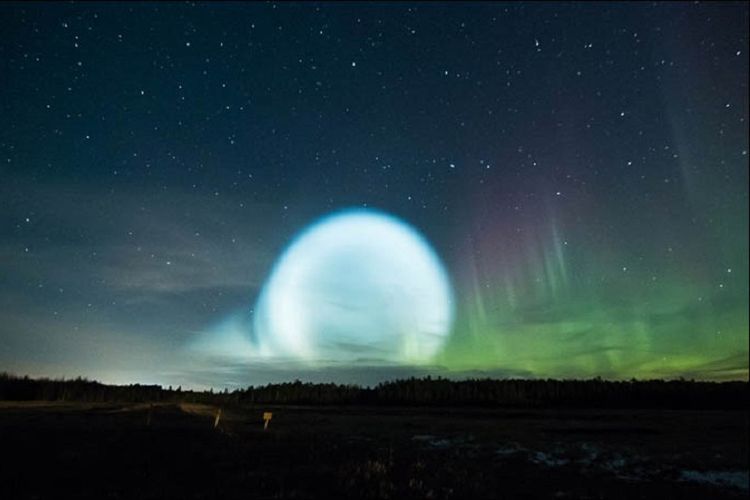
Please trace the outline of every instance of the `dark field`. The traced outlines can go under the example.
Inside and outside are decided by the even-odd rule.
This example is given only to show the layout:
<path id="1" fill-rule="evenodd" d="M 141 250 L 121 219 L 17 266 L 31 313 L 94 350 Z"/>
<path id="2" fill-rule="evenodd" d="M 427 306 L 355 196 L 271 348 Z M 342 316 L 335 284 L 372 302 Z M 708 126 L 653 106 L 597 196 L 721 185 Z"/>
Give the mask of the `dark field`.
<path id="1" fill-rule="evenodd" d="M 740 411 L 579 410 L 513 410 L 334 407 L 264 407 L 224 410 L 217 428 L 213 428 L 217 407 L 193 404 L 138 405 L 134 404 L 33 403 L 0 403 L 0 498 L 184 498 L 471 498 L 745 498 L 748 491 L 748 412 Z M 263 432 L 262 411 L 274 411 L 268 431 Z"/>

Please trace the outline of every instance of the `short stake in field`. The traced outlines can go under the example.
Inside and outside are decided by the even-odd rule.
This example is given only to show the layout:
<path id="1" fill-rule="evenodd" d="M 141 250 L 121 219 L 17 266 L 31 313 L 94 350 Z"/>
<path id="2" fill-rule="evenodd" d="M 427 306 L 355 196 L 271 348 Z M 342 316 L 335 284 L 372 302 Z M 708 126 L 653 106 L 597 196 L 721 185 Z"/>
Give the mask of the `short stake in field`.
<path id="1" fill-rule="evenodd" d="M 272 418 L 272 412 L 265 412 L 263 413 L 264 427 L 264 431 L 267 430 L 268 426 L 269 423 Z"/>
<path id="2" fill-rule="evenodd" d="M 219 408 L 215 418 L 214 425 L 213 427 L 216 429 L 220 421 L 222 411 L 221 408 Z"/>

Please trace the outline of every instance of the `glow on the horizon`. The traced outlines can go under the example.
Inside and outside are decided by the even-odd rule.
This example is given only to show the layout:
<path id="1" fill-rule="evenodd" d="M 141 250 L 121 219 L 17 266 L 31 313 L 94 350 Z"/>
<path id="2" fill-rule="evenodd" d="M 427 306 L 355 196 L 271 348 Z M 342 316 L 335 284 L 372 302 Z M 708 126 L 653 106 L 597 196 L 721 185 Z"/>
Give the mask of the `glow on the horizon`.
<path id="1" fill-rule="evenodd" d="M 356 209 L 344 211 L 321 219 L 302 232 L 280 256 L 263 288 L 255 308 L 254 334 L 261 356 L 297 359 L 311 363 L 348 362 L 375 360 L 409 364 L 429 362 L 442 348 L 451 330 L 454 315 L 453 296 L 449 279 L 440 259 L 423 236 L 415 229 L 397 218 L 375 210 Z"/>

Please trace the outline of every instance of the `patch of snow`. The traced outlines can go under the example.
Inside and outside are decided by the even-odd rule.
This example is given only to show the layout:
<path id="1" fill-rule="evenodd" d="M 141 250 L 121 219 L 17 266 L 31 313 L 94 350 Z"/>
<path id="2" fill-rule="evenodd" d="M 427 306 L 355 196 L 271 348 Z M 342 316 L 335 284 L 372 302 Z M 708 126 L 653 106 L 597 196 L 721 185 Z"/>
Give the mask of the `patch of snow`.
<path id="1" fill-rule="evenodd" d="M 586 455 L 579 461 L 585 465 L 589 465 L 596 462 L 599 457 L 601 452 L 599 448 L 593 444 L 587 443 L 581 443 L 581 451 Z"/>
<path id="2" fill-rule="evenodd" d="M 569 460 L 557 457 L 552 454 L 544 453 L 546 452 L 537 451 L 530 455 L 530 460 L 535 463 L 544 465 L 550 467 L 556 467 L 565 465 L 569 463 Z"/>
<path id="3" fill-rule="evenodd" d="M 750 488 L 750 473 L 747 471 L 708 471 L 682 470 L 679 480 L 695 482 L 714 485 L 714 486 L 735 488 L 747 492 Z"/>
<path id="4" fill-rule="evenodd" d="M 418 441 L 423 442 L 433 447 L 438 448 L 447 448 L 455 444 L 460 444 L 461 440 L 454 440 L 443 438 L 439 438 L 433 435 L 426 434 L 424 435 L 414 435 L 412 438 L 413 441 Z"/>

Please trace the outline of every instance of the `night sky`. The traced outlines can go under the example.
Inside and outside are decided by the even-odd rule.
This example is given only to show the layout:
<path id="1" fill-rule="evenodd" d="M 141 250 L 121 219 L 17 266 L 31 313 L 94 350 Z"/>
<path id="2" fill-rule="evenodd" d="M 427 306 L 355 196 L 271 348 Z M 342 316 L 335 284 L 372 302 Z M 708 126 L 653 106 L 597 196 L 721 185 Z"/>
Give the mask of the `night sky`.
<path id="1" fill-rule="evenodd" d="M 359 3 L 85 4 L 1 3 L 0 16 L 0 370 L 37 376 L 83 376 L 113 383 L 152 383 L 221 388 L 295 379 L 361 383 L 412 375 L 450 376 L 748 379 L 748 3 L 532 3 L 376 4 Z M 347 338 L 315 360 L 258 354 L 256 306 L 279 258 L 297 236 L 321 218 L 350 208 L 392 215 L 419 233 L 442 263 L 452 291 L 452 318 L 443 344 L 430 358 L 398 359 L 367 347 L 371 328 L 340 333 Z M 356 272 L 376 269 L 366 260 L 350 260 L 350 268 L 330 271 L 349 276 L 361 302 L 372 308 Z M 344 326 L 362 319 L 350 310 Z"/>

